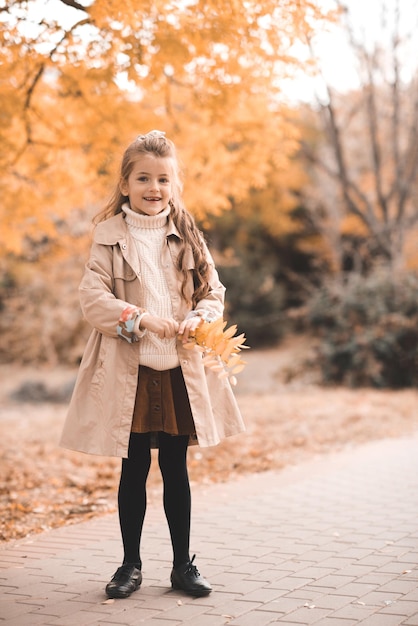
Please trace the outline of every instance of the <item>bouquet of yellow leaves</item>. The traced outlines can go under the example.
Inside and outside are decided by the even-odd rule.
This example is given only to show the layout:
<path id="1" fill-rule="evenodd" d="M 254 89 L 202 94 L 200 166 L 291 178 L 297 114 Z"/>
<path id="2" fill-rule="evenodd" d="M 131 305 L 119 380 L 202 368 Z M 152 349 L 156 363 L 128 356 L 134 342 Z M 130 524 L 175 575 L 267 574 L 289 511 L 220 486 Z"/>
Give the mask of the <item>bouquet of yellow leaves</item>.
<path id="1" fill-rule="evenodd" d="M 236 385 L 237 381 L 235 375 L 242 371 L 246 365 L 246 361 L 242 360 L 239 353 L 243 349 L 249 348 L 243 345 L 246 340 L 244 333 L 235 336 L 238 326 L 234 325 L 226 329 L 227 323 L 221 318 L 213 322 L 208 322 L 202 321 L 197 328 L 193 337 L 189 337 L 189 341 L 183 346 L 188 349 L 195 349 L 203 353 L 203 364 L 210 369 L 217 371 L 220 378 L 229 378 L 231 385 Z"/>

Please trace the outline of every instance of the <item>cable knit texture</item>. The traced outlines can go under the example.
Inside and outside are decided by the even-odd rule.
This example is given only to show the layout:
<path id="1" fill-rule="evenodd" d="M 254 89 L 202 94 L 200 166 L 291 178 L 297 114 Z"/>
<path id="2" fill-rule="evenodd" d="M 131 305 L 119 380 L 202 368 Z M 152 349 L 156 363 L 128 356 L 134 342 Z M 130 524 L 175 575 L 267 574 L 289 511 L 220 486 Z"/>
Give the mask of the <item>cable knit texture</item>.
<path id="1" fill-rule="evenodd" d="M 173 314 L 171 301 L 161 261 L 161 255 L 166 236 L 168 215 L 170 211 L 169 207 L 156 216 L 148 216 L 133 212 L 126 203 L 122 208 L 126 217 L 126 223 L 135 243 L 139 258 L 141 277 L 144 287 L 144 300 L 141 304 L 150 314 L 165 318 L 171 318 Z M 180 365 L 177 350 L 177 338 L 161 339 L 154 333 L 148 332 L 139 340 L 139 352 L 140 364 L 160 371 L 174 368 Z"/>

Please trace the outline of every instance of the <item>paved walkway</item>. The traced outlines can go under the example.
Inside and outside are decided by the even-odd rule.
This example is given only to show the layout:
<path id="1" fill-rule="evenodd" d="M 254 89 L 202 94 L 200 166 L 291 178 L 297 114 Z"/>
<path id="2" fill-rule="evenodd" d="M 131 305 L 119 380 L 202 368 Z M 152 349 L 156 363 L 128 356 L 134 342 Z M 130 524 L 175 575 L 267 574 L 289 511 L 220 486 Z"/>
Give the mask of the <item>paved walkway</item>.
<path id="1" fill-rule="evenodd" d="M 29 539 L 7 544 L 0 548 L 0 622 L 12 626 L 132 626 L 144 623 L 150 626 L 264 626 L 270 624 L 293 625 L 350 626 L 356 624 L 364 626 L 418 626 L 418 437 L 373 443 L 295 468 L 250 476 L 233 483 L 194 488 L 192 542 L 198 566 L 214 587 L 213 593 L 204 599 L 194 599 L 170 590 L 169 583 L 171 553 L 167 528 L 160 505 L 151 506 L 147 513 L 143 541 L 144 583 L 129 599 L 105 601 L 104 586 L 119 563 L 121 548 L 116 514 L 37 535 Z"/>

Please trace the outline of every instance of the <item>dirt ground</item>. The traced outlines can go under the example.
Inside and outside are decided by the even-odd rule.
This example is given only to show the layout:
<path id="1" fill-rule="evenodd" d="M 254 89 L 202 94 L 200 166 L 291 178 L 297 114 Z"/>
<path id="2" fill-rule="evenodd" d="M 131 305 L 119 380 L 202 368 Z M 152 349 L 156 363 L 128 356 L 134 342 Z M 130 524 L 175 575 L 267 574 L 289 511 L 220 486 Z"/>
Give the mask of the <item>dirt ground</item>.
<path id="1" fill-rule="evenodd" d="M 192 490 L 197 490 L 201 484 L 229 480 L 245 473 L 277 469 L 374 439 L 399 436 L 418 431 L 417 390 L 383 391 L 368 389 L 325 388 L 318 385 L 318 376 L 306 363 L 313 346 L 309 339 L 293 337 L 278 348 L 246 352 L 247 367 L 238 377 L 237 398 L 247 426 L 247 433 L 225 441 L 213 448 L 204 449 L 194 446 L 189 449 L 189 465 Z M 2 468 L 0 487 L 1 542 L 19 538 L 50 528 L 71 523 L 116 510 L 116 498 L 120 460 L 104 457 L 95 457 L 61 449 L 57 444 L 66 412 L 65 398 L 74 381 L 75 371 L 62 368 L 49 369 L 25 368 L 0 365 L 0 451 Z M 149 479 L 149 502 L 161 498 L 162 486 L 154 451 L 153 462 Z M 45 390 L 50 401 L 45 402 Z"/>

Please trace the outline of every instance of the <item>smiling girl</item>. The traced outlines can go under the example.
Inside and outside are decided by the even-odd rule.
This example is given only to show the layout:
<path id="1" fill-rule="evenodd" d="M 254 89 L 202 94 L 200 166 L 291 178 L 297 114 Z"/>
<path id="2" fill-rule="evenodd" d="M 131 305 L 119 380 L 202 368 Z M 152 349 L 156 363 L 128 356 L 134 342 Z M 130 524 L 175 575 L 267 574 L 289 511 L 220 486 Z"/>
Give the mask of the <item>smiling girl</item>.
<path id="1" fill-rule="evenodd" d="M 189 554 L 191 500 L 187 466 L 187 451 L 190 444 L 213 446 L 226 437 L 244 431 L 244 425 L 228 380 L 205 368 L 199 352 L 187 350 L 184 346 L 202 321 L 211 322 L 223 316 L 225 287 L 220 282 L 211 256 L 193 218 L 182 203 L 178 161 L 174 145 L 161 131 L 152 131 L 138 137 L 124 152 L 117 187 L 107 207 L 97 216 L 91 252 L 80 287 L 80 300 L 84 316 L 93 328 L 80 367 L 61 441 L 64 447 L 88 453 L 123 457 L 118 495 L 119 518 L 124 552 L 123 562 L 105 588 L 110 598 L 126 598 L 142 584 L 142 565 L 140 544 L 146 508 L 146 483 L 151 461 L 151 448 L 158 447 L 158 460 L 164 484 L 163 502 L 173 549 L 171 586 L 195 597 L 211 593 L 212 587 L 199 573 Z"/>

